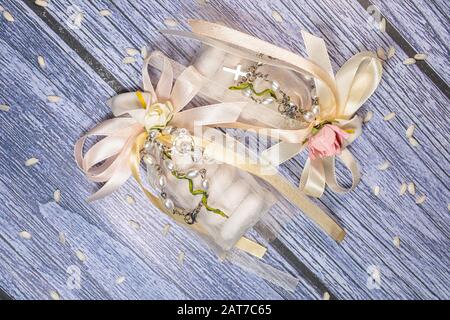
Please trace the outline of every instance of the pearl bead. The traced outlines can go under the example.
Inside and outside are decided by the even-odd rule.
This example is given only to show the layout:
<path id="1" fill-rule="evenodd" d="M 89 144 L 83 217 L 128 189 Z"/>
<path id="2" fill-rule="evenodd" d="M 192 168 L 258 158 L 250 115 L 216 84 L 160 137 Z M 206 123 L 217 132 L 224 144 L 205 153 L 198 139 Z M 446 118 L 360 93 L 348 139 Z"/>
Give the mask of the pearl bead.
<path id="1" fill-rule="evenodd" d="M 162 131 L 164 135 L 170 135 L 174 130 L 175 129 L 171 126 L 166 126 Z"/>
<path id="2" fill-rule="evenodd" d="M 266 105 L 270 104 L 274 102 L 274 98 L 273 97 L 269 97 L 264 99 L 263 99 L 261 103 L 264 105 Z"/>
<path id="3" fill-rule="evenodd" d="M 280 86 L 278 82 L 276 81 L 272 81 L 271 85 L 271 89 L 274 91 L 277 91 L 278 90 Z"/>
<path id="4" fill-rule="evenodd" d="M 193 170 L 189 170 L 186 174 L 186 177 L 190 179 L 193 179 L 197 177 L 199 173 L 198 170 L 192 169 Z"/>
<path id="5" fill-rule="evenodd" d="M 201 185 L 203 190 L 205 190 L 205 191 L 209 189 L 209 181 L 207 179 L 203 179 L 205 180 L 202 180 Z"/>
<path id="6" fill-rule="evenodd" d="M 312 122 L 315 118 L 314 112 L 313 114 L 311 111 L 309 111 L 307 112 L 303 115 L 304 120 L 308 122 Z"/>
<path id="7" fill-rule="evenodd" d="M 316 116 L 320 114 L 320 106 L 318 105 L 313 105 L 311 109 L 311 111 L 315 116 L 316 114 Z"/>
<path id="8" fill-rule="evenodd" d="M 242 93 L 245 97 L 250 97 L 251 93 L 252 95 L 252 90 L 249 88 L 247 88 L 243 90 Z"/>
<path id="9" fill-rule="evenodd" d="M 164 175 L 160 175 L 158 178 L 158 184 L 160 188 L 164 188 L 165 187 L 167 183 L 167 179 L 166 178 Z"/>
<path id="10" fill-rule="evenodd" d="M 174 208 L 174 203 L 170 198 L 166 198 L 165 200 L 164 198 L 164 205 L 167 210 L 172 211 Z"/>
<path id="11" fill-rule="evenodd" d="M 149 154 L 145 154 L 147 155 L 144 155 L 143 159 L 147 166 L 148 165 L 154 165 L 156 162 L 155 158 L 151 155 Z"/>
<path id="12" fill-rule="evenodd" d="M 149 135 L 151 139 L 154 139 L 156 137 L 157 133 L 157 131 L 153 130 L 151 131 L 150 131 Z"/>
<path id="13" fill-rule="evenodd" d="M 172 160 L 168 159 L 164 160 L 164 166 L 165 166 L 167 170 L 172 171 L 174 170 L 174 165 Z"/>
<path id="14" fill-rule="evenodd" d="M 146 141 L 144 145 L 144 149 L 147 151 L 149 151 L 152 147 L 152 143 L 150 141 Z"/>

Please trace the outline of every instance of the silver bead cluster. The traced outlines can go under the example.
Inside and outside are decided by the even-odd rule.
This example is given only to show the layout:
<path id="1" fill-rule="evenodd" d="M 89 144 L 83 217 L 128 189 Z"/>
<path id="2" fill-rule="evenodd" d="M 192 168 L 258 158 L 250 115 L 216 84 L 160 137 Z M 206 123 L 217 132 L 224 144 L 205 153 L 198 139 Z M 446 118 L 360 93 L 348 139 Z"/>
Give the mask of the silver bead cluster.
<path id="1" fill-rule="evenodd" d="M 315 95 L 312 99 L 313 104 L 310 110 L 305 110 L 303 107 L 296 104 L 292 101 L 289 95 L 280 88 L 280 84 L 274 80 L 270 80 L 268 74 L 264 74 L 258 71 L 258 68 L 264 65 L 259 61 L 248 68 L 245 76 L 241 77 L 237 83 L 237 87 L 247 83 L 251 85 L 242 90 L 243 95 L 250 98 L 255 102 L 259 104 L 268 105 L 273 103 L 277 103 L 279 112 L 289 118 L 311 123 L 320 113 L 320 108 L 318 99 Z M 271 92 L 265 95 L 261 98 L 254 94 L 253 85 L 257 79 L 261 79 L 264 81 L 269 83 Z"/>
<path id="2" fill-rule="evenodd" d="M 159 196 L 166 210 L 173 214 L 182 215 L 186 223 L 191 224 L 195 223 L 198 214 L 203 206 L 202 200 L 193 210 L 187 210 L 176 206 L 174 200 L 171 198 L 167 189 L 167 177 L 169 173 L 180 179 L 186 178 L 191 180 L 201 176 L 201 188 L 206 192 L 209 188 L 209 182 L 206 177 L 207 169 L 190 169 L 184 172 L 178 170 L 171 158 L 173 151 L 182 153 L 183 154 L 195 150 L 194 141 L 185 128 L 180 129 L 167 127 L 162 130 L 151 130 L 145 143 L 142 152 L 142 158 L 147 167 L 147 177 L 151 186 L 159 191 Z M 156 139 L 162 134 L 170 134 L 174 136 L 172 147 L 166 146 Z"/>

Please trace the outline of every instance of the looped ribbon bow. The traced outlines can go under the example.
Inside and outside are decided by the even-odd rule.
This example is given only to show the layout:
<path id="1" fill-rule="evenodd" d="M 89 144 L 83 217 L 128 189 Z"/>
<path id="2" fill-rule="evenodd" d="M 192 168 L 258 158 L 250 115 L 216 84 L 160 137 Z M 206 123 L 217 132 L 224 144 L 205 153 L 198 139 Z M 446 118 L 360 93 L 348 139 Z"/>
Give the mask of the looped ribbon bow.
<path id="1" fill-rule="evenodd" d="M 192 132 L 194 125 L 224 127 L 228 124 L 236 123 L 247 102 L 225 102 L 181 111 L 208 81 L 192 66 L 180 69 L 169 59 L 156 50 L 144 62 L 143 71 L 143 92 L 139 91 L 121 94 L 107 101 L 115 117 L 101 123 L 82 136 L 75 144 L 74 151 L 76 163 L 91 181 L 105 183 L 100 189 L 88 198 L 89 202 L 99 199 L 118 189 L 130 176 L 134 177 L 152 204 L 163 212 L 168 213 L 159 199 L 143 186 L 139 171 L 141 156 L 140 152 L 148 135 L 147 129 L 162 128 L 168 125 L 187 129 Z M 193 136 L 195 143 L 204 148 L 204 153 L 211 159 L 237 167 L 264 180 L 299 208 L 337 242 L 342 241 L 346 232 L 322 209 L 312 202 L 306 195 L 296 192 L 287 180 L 279 174 L 276 168 L 252 163 L 242 158 L 243 154 L 250 154 L 249 150 L 231 137 L 225 139 L 235 141 L 232 145 L 243 152 L 239 154 L 211 141 L 206 141 L 201 137 Z M 261 258 L 267 249 L 248 239 L 243 237 L 234 246 Z M 149 64 L 157 67 L 161 73 L 156 89 L 153 88 L 148 71 Z M 87 138 L 100 136 L 104 138 L 97 142 L 83 155 L 83 147 Z M 190 227 L 201 233 L 205 232 L 199 224 L 195 224 Z M 183 223 L 176 214 L 170 216 Z M 172 88 L 174 76 L 176 80 Z"/>
<path id="2" fill-rule="evenodd" d="M 280 139 L 279 143 L 264 151 L 261 155 L 266 162 L 276 166 L 295 156 L 307 147 L 306 141 L 312 136 L 320 125 L 329 123 L 340 130 L 345 139 L 339 147 L 341 152 L 335 155 L 323 157 L 309 157 L 306 162 L 300 180 L 299 190 L 311 196 L 320 197 L 323 193 L 327 184 L 334 192 L 344 193 L 354 189 L 360 180 L 360 172 L 357 162 L 351 153 L 346 147 L 354 141 L 361 133 L 362 120 L 354 114 L 372 94 L 376 89 L 381 79 L 382 67 L 381 61 L 371 52 L 362 52 L 355 55 L 348 60 L 334 76 L 325 42 L 320 38 L 303 31 L 302 33 L 309 59 L 304 58 L 296 54 L 244 33 L 219 24 L 198 20 L 190 20 L 189 23 L 192 28 L 192 33 L 181 31 L 162 31 L 165 33 L 199 40 L 208 45 L 222 50 L 249 60 L 255 60 L 255 51 L 258 55 L 258 60 L 265 64 L 280 67 L 313 77 L 315 83 L 321 111 L 314 122 L 304 129 L 281 129 L 277 127 L 278 120 L 266 121 L 270 128 L 257 126 L 241 119 L 245 118 L 255 121 L 268 111 L 247 106 L 243 111 L 240 121 L 230 124 L 223 124 L 222 127 L 246 129 L 264 129 L 267 135 Z M 352 176 L 352 185 L 348 188 L 343 187 L 337 182 L 336 171 L 336 158 L 340 159 L 349 170 Z M 227 101 L 223 94 L 213 95 L 209 89 L 202 89 L 203 93 L 219 101 Z M 227 96 L 239 101 L 231 92 Z M 271 58 L 265 60 L 264 56 Z"/>

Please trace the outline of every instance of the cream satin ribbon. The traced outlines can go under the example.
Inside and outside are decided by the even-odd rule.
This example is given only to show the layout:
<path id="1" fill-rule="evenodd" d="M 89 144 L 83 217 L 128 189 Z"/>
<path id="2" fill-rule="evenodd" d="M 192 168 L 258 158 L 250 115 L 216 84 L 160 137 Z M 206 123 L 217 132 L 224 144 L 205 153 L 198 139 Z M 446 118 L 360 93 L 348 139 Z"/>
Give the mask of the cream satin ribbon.
<path id="1" fill-rule="evenodd" d="M 222 103 L 181 111 L 186 104 L 193 98 L 204 84 L 204 79 L 193 67 L 189 67 L 180 72 L 172 89 L 174 73 L 169 59 L 159 52 L 154 52 L 145 61 L 143 69 L 143 86 L 144 92 L 132 92 L 119 95 L 110 100 L 109 104 L 115 117 L 99 124 L 76 142 L 74 150 L 76 163 L 91 181 L 106 183 L 87 200 L 93 201 L 110 194 L 122 185 L 130 176 L 134 177 L 152 204 L 173 218 L 177 218 L 165 211 L 159 199 L 143 186 L 139 173 L 140 151 L 147 136 L 145 128 L 146 111 L 155 104 L 167 104 L 173 107 L 174 116 L 169 125 L 192 128 L 194 123 L 199 123 L 204 126 L 219 126 L 223 123 L 231 123 L 235 122 L 246 103 Z M 254 174 L 260 176 L 271 184 L 309 216 L 337 241 L 342 241 L 346 232 L 322 210 L 309 200 L 306 196 L 297 194 L 290 186 L 288 182 L 278 175 L 277 170 L 273 167 L 267 170 L 276 175 L 268 177 L 261 176 L 261 167 L 257 165 L 248 165 L 246 161 L 242 161 L 237 153 L 226 150 L 227 157 L 222 157 L 223 147 L 210 141 L 199 140 L 195 137 L 198 143 L 204 146 L 210 158 L 225 162 Z M 247 238 L 241 238 L 235 246 L 257 257 L 262 257 L 267 249 Z M 161 66 L 162 72 L 156 90 L 153 89 L 148 72 L 148 64 L 154 60 L 162 61 Z M 83 156 L 83 147 L 87 137 L 101 136 L 105 137 L 96 143 Z M 192 227 L 203 234 L 201 226 L 197 225 Z"/>
<path id="2" fill-rule="evenodd" d="M 346 147 L 361 134 L 361 120 L 354 114 L 376 89 L 381 79 L 382 67 L 380 60 L 371 52 L 361 52 L 350 58 L 334 76 L 326 47 L 323 40 L 306 32 L 302 32 L 309 59 L 303 58 L 289 51 L 246 34 L 218 24 L 199 20 L 189 20 L 193 33 L 178 31 L 164 31 L 164 33 L 182 36 L 199 40 L 209 45 L 249 60 L 261 60 L 266 64 L 281 67 L 314 77 L 321 108 L 321 112 L 317 120 L 306 128 L 290 130 L 280 129 L 276 127 L 266 128 L 246 122 L 238 121 L 231 124 L 222 124 L 223 127 L 258 130 L 263 128 L 271 137 L 279 137 L 282 142 L 262 152 L 262 158 L 272 165 L 278 165 L 295 156 L 306 147 L 304 143 L 310 135 L 314 125 L 324 121 L 330 121 L 342 129 L 352 133 L 343 145 L 341 154 L 327 158 L 308 159 L 302 172 L 299 187 L 302 192 L 315 197 L 320 197 L 323 193 L 327 184 L 333 191 L 341 193 L 352 190 L 360 180 L 360 172 L 356 161 L 350 152 Z M 337 156 L 350 171 L 352 176 L 352 185 L 348 188 L 340 186 L 336 179 L 335 166 Z M 245 112 L 247 119 L 253 117 L 257 121 L 260 116 L 258 111 Z M 273 59 L 257 58 L 255 53 L 261 53 Z M 218 101 L 224 101 L 219 96 Z"/>

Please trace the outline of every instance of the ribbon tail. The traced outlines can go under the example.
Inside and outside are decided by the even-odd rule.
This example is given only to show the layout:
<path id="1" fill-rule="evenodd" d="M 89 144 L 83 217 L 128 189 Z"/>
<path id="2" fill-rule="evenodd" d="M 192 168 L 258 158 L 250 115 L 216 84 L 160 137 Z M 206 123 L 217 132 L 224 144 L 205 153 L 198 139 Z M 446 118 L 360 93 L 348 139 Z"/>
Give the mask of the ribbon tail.
<path id="1" fill-rule="evenodd" d="M 301 175 L 299 189 L 306 194 L 315 197 L 320 198 L 325 190 L 325 185 L 326 181 L 324 169 L 323 158 L 317 158 L 313 160 L 308 158 L 306 162 L 303 170 Z"/>
<path id="2" fill-rule="evenodd" d="M 341 186 L 337 181 L 335 165 L 335 157 L 330 157 L 323 160 L 324 170 L 326 182 L 329 187 L 335 192 L 340 193 L 344 193 L 348 192 L 352 190 L 356 187 L 360 180 L 361 175 L 360 170 L 358 164 L 356 160 L 348 149 L 343 149 L 341 153 L 338 157 L 350 171 L 352 178 L 352 183 L 350 187 L 346 188 Z"/>

